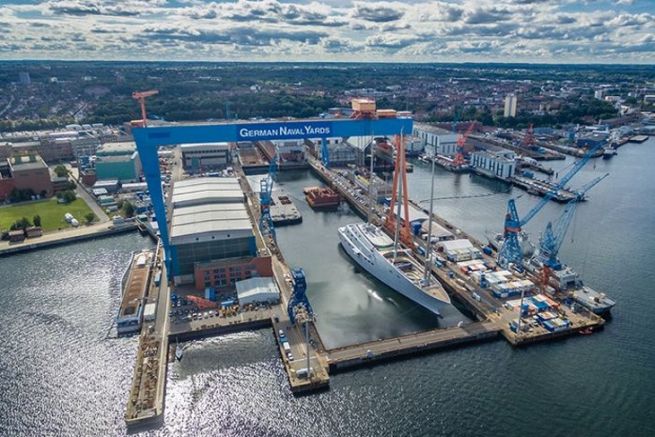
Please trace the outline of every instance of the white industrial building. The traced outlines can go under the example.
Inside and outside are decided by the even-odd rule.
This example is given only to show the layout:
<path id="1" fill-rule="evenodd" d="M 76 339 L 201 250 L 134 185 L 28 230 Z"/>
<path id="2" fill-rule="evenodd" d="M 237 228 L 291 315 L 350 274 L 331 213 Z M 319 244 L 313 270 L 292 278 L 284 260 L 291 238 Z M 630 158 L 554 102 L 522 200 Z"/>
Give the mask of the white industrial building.
<path id="1" fill-rule="evenodd" d="M 248 304 L 263 303 L 274 304 L 280 302 L 280 292 L 274 280 L 269 277 L 256 277 L 245 280 L 235 282 L 239 304 L 242 306 Z"/>
<path id="2" fill-rule="evenodd" d="M 216 143 L 200 143 L 182 144 L 180 147 L 182 154 L 183 165 L 185 169 L 195 171 L 202 171 L 210 169 L 223 169 L 230 165 L 232 161 L 231 154 L 231 149 L 229 143 L 225 142 L 218 142 Z"/>
<path id="3" fill-rule="evenodd" d="M 171 245 L 174 255 L 173 276 L 177 284 L 194 282 L 194 266 L 198 263 L 229 258 L 251 257 L 256 255 L 256 246 L 253 226 L 244 201 L 244 195 L 236 178 L 197 178 L 177 182 L 173 187 L 172 201 L 173 207 L 170 235 Z"/>
<path id="4" fill-rule="evenodd" d="M 424 143 L 426 153 L 431 155 L 433 152 L 435 146 L 436 148 L 436 153 L 445 156 L 454 156 L 457 152 L 457 134 L 438 127 L 422 123 L 414 123 L 413 135 Z"/>
<path id="5" fill-rule="evenodd" d="M 482 252 L 472 244 L 470 240 L 466 239 L 456 239 L 458 240 L 442 241 L 437 244 L 437 249 L 443 252 L 450 261 L 456 262 L 465 261 L 473 259 L 478 259 L 482 258 Z"/>
<path id="6" fill-rule="evenodd" d="M 514 175 L 516 164 L 516 155 L 511 151 L 502 149 L 495 151 L 487 150 L 479 151 L 475 151 L 470 154 L 470 164 L 472 168 L 476 173 L 503 180 L 507 180 Z"/>

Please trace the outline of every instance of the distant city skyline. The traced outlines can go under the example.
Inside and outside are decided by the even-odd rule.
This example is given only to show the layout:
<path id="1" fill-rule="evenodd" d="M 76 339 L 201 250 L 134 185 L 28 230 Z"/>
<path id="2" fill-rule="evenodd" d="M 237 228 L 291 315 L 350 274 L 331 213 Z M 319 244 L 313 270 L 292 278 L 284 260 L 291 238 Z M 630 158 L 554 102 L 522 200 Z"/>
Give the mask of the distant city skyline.
<path id="1" fill-rule="evenodd" d="M 301 61 L 476 62 L 597 63 L 650 64 L 655 63 L 655 20 L 653 0 L 526 0 L 350 1 L 329 0 L 324 2 L 264 0 L 260 1 L 146 0 L 5 0 L 0 8 L 0 59 L 228 61 Z"/>

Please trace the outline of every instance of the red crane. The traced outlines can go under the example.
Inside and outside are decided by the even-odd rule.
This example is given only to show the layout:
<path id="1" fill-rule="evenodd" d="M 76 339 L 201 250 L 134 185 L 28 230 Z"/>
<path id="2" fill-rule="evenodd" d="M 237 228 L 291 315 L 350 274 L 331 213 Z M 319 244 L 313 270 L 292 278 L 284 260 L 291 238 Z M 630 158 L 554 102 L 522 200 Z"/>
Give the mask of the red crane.
<path id="1" fill-rule="evenodd" d="M 396 151 L 395 162 L 395 169 L 393 174 L 392 195 L 385 223 L 385 229 L 391 236 L 395 235 L 396 229 L 396 220 L 400 220 L 399 235 L 399 240 L 409 248 L 414 249 L 413 238 L 409 221 L 409 210 L 408 201 L 409 197 L 407 181 L 405 155 L 404 142 L 400 136 L 395 136 Z M 396 218 L 396 202 L 400 202 L 399 195 L 399 184 L 402 191 L 402 209 Z M 368 183 L 371 184 L 374 176 L 372 174 Z M 401 217 L 403 212 L 405 217 Z"/>
<path id="2" fill-rule="evenodd" d="M 534 131 L 532 123 L 530 123 L 523 140 L 523 145 L 527 148 L 532 149 L 535 147 L 536 141 L 534 135 Z"/>
<path id="3" fill-rule="evenodd" d="M 475 127 L 475 122 L 469 122 L 469 125 L 467 129 L 464 134 L 458 136 L 457 141 L 457 149 L 455 157 L 453 163 L 455 167 L 460 167 L 465 165 L 464 152 L 464 147 L 467 140 L 470 135 Z"/>
<path id="4" fill-rule="evenodd" d="M 147 91 L 134 91 L 132 94 L 132 98 L 139 101 L 141 109 L 141 115 L 142 117 L 140 121 L 140 127 L 147 127 L 147 119 L 145 101 L 146 98 L 155 95 L 160 92 L 157 90 L 149 90 Z"/>

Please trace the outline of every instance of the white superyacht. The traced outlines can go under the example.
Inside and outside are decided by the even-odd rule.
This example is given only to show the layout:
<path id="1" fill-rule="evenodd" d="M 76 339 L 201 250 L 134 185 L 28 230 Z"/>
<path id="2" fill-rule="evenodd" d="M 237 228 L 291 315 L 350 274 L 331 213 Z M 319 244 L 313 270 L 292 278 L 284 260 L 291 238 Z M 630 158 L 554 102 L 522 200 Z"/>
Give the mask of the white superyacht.
<path id="1" fill-rule="evenodd" d="M 449 297 L 439 282 L 434 277 L 430 278 L 429 282 L 424 279 L 424 267 L 417 262 L 406 249 L 398 248 L 394 250 L 394 241 L 378 227 L 366 223 L 350 224 L 339 228 L 339 237 L 343 248 L 356 263 L 383 283 L 404 296 L 440 316 L 440 309 L 451 302 Z"/>
<path id="2" fill-rule="evenodd" d="M 426 265 L 422 266 L 412 255 L 409 249 L 402 248 L 399 243 L 400 220 L 394 220 L 396 227 L 394 239 L 390 238 L 383 230 L 371 223 L 373 201 L 369 185 L 369 218 L 368 223 L 349 224 L 338 229 L 341 245 L 351 258 L 360 266 L 392 289 L 437 315 L 441 315 L 440 309 L 451 304 L 450 298 L 436 278 L 432 274 L 429 266 L 432 250 L 426 242 Z M 397 145 L 396 162 L 394 174 L 393 195 L 388 222 L 391 218 L 394 202 L 402 196 L 407 211 L 407 188 L 402 186 L 406 180 L 403 144 L 402 135 Z M 371 146 L 370 175 L 373 175 L 373 143 Z M 397 217 L 401 216 L 401 202 L 398 201 Z M 432 211 L 433 191 L 431 194 L 430 211 Z M 432 170 L 434 187 L 434 162 Z"/>

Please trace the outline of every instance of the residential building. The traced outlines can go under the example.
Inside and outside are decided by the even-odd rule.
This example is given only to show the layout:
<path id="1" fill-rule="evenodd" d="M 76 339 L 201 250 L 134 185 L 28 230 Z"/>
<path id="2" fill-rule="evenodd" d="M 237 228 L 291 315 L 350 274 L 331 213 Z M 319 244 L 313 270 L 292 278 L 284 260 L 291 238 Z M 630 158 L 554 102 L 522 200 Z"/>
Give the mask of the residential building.
<path id="1" fill-rule="evenodd" d="M 504 117 L 516 117 L 517 109 L 517 97 L 514 93 L 510 93 L 505 97 L 504 104 Z"/>

